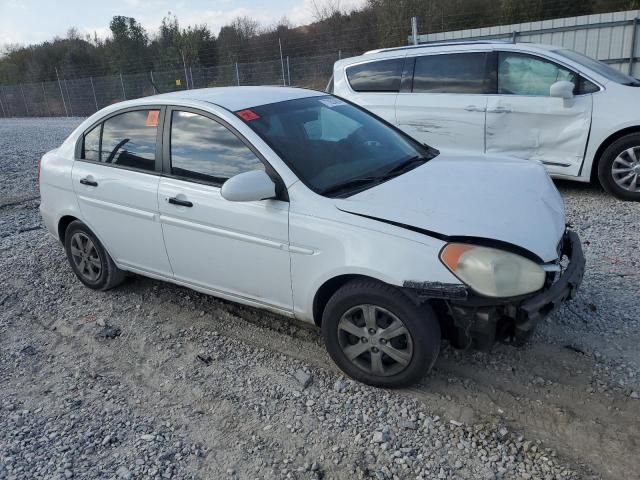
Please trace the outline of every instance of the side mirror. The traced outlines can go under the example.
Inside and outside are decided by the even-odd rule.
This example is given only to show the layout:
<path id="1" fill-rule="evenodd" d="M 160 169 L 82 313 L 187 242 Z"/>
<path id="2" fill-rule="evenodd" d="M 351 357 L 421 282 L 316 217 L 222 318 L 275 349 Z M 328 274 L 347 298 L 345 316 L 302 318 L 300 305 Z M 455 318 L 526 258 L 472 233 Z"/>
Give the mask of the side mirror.
<path id="1" fill-rule="evenodd" d="M 557 81 L 550 86 L 549 92 L 551 97 L 561 98 L 565 100 L 570 100 L 574 97 L 573 92 L 575 87 L 573 83 L 568 81 Z"/>
<path id="2" fill-rule="evenodd" d="M 229 201 L 240 202 L 257 201 L 272 198 L 276 196 L 275 185 L 272 179 L 263 170 L 256 170 L 238 174 L 228 180 L 222 185 L 221 192 L 221 196 Z"/>

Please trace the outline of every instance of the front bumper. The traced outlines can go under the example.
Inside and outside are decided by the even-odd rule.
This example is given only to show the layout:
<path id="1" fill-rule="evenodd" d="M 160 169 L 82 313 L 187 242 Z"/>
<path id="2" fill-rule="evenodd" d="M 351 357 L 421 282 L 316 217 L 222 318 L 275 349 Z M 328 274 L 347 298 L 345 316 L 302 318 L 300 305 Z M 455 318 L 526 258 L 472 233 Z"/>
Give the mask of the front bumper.
<path id="1" fill-rule="evenodd" d="M 464 346 L 468 345 L 473 341 L 480 348 L 487 347 L 493 344 L 497 336 L 513 336 L 517 339 L 524 339 L 535 327 L 539 322 L 555 311 L 565 302 L 574 298 L 583 278 L 586 263 L 579 238 L 575 232 L 567 230 L 562 240 L 560 261 L 565 258 L 569 261 L 563 270 L 539 292 L 527 296 L 510 299 L 492 299 L 469 295 L 463 299 L 446 299 L 447 309 L 454 322 L 454 334 L 459 345 Z"/>
<path id="2" fill-rule="evenodd" d="M 557 310 L 563 302 L 573 299 L 583 279 L 586 262 L 578 235 L 572 231 L 567 231 L 563 237 L 562 254 L 568 257 L 569 263 L 558 279 L 545 290 L 526 300 L 519 307 L 516 319 L 516 329 L 525 332 L 531 330 L 538 322 Z"/>

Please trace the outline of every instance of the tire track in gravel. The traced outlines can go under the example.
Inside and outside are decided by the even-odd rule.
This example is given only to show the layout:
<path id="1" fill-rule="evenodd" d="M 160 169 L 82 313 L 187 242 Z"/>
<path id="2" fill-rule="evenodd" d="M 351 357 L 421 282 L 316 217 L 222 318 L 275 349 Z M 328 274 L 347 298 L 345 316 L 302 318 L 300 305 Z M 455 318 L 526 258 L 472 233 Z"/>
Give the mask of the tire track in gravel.
<path id="1" fill-rule="evenodd" d="M 592 369 L 594 362 L 561 346 L 548 344 L 535 344 L 524 349 L 501 344 L 495 348 L 501 355 L 513 358 L 518 370 L 528 372 L 524 375 L 508 372 L 508 378 L 501 372 L 489 371 L 468 361 L 470 357 L 478 356 L 487 358 L 496 353 L 458 352 L 444 347 L 449 354 L 438 360 L 433 372 L 417 387 L 398 392 L 419 400 L 428 408 L 455 421 L 470 423 L 481 421 L 492 421 L 506 424 L 524 433 L 526 437 L 538 438 L 574 462 L 587 464 L 606 478 L 632 478 L 637 472 L 637 459 L 628 452 L 639 450 L 638 433 L 640 426 L 636 401 L 620 395 L 584 394 L 590 377 L 583 371 Z M 217 310 L 215 327 L 224 334 L 260 348 L 268 348 L 330 371 L 340 372 L 325 352 L 318 330 L 305 324 L 294 325 L 290 333 L 284 333 L 282 328 L 271 328 L 261 317 L 276 317 L 270 313 L 223 303 Z M 548 376 L 548 372 L 556 372 L 553 383 L 530 386 L 529 380 L 543 375 Z M 166 312 L 178 306 L 167 299 L 160 309 Z M 186 322 L 197 320 L 198 316 L 183 312 Z M 279 316 L 273 322 L 298 322 Z"/>

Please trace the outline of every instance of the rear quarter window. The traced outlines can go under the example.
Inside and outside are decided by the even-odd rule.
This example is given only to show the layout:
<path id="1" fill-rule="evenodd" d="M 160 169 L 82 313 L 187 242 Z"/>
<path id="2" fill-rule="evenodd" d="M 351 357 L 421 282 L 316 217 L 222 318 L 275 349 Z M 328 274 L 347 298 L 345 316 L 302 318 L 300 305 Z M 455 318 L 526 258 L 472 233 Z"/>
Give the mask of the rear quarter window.
<path id="1" fill-rule="evenodd" d="M 397 58 L 370 62 L 352 66 L 346 69 L 346 74 L 352 89 L 358 92 L 399 92 L 402 71 L 403 58 Z"/>

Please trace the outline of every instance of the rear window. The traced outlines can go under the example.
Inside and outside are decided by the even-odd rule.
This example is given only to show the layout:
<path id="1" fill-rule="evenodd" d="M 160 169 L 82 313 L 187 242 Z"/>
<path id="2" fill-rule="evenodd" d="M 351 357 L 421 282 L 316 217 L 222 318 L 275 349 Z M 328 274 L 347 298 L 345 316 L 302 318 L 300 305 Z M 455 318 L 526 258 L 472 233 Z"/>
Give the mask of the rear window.
<path id="1" fill-rule="evenodd" d="M 489 77 L 487 73 L 487 53 L 462 53 L 460 54 L 442 54 L 417 57 L 415 65 L 413 85 L 413 92 L 420 93 L 445 93 L 478 94 L 489 93 L 491 87 Z"/>
<path id="2" fill-rule="evenodd" d="M 346 75 L 353 90 L 360 92 L 399 92 L 402 71 L 403 59 L 389 59 L 361 64 L 346 68 Z"/>

